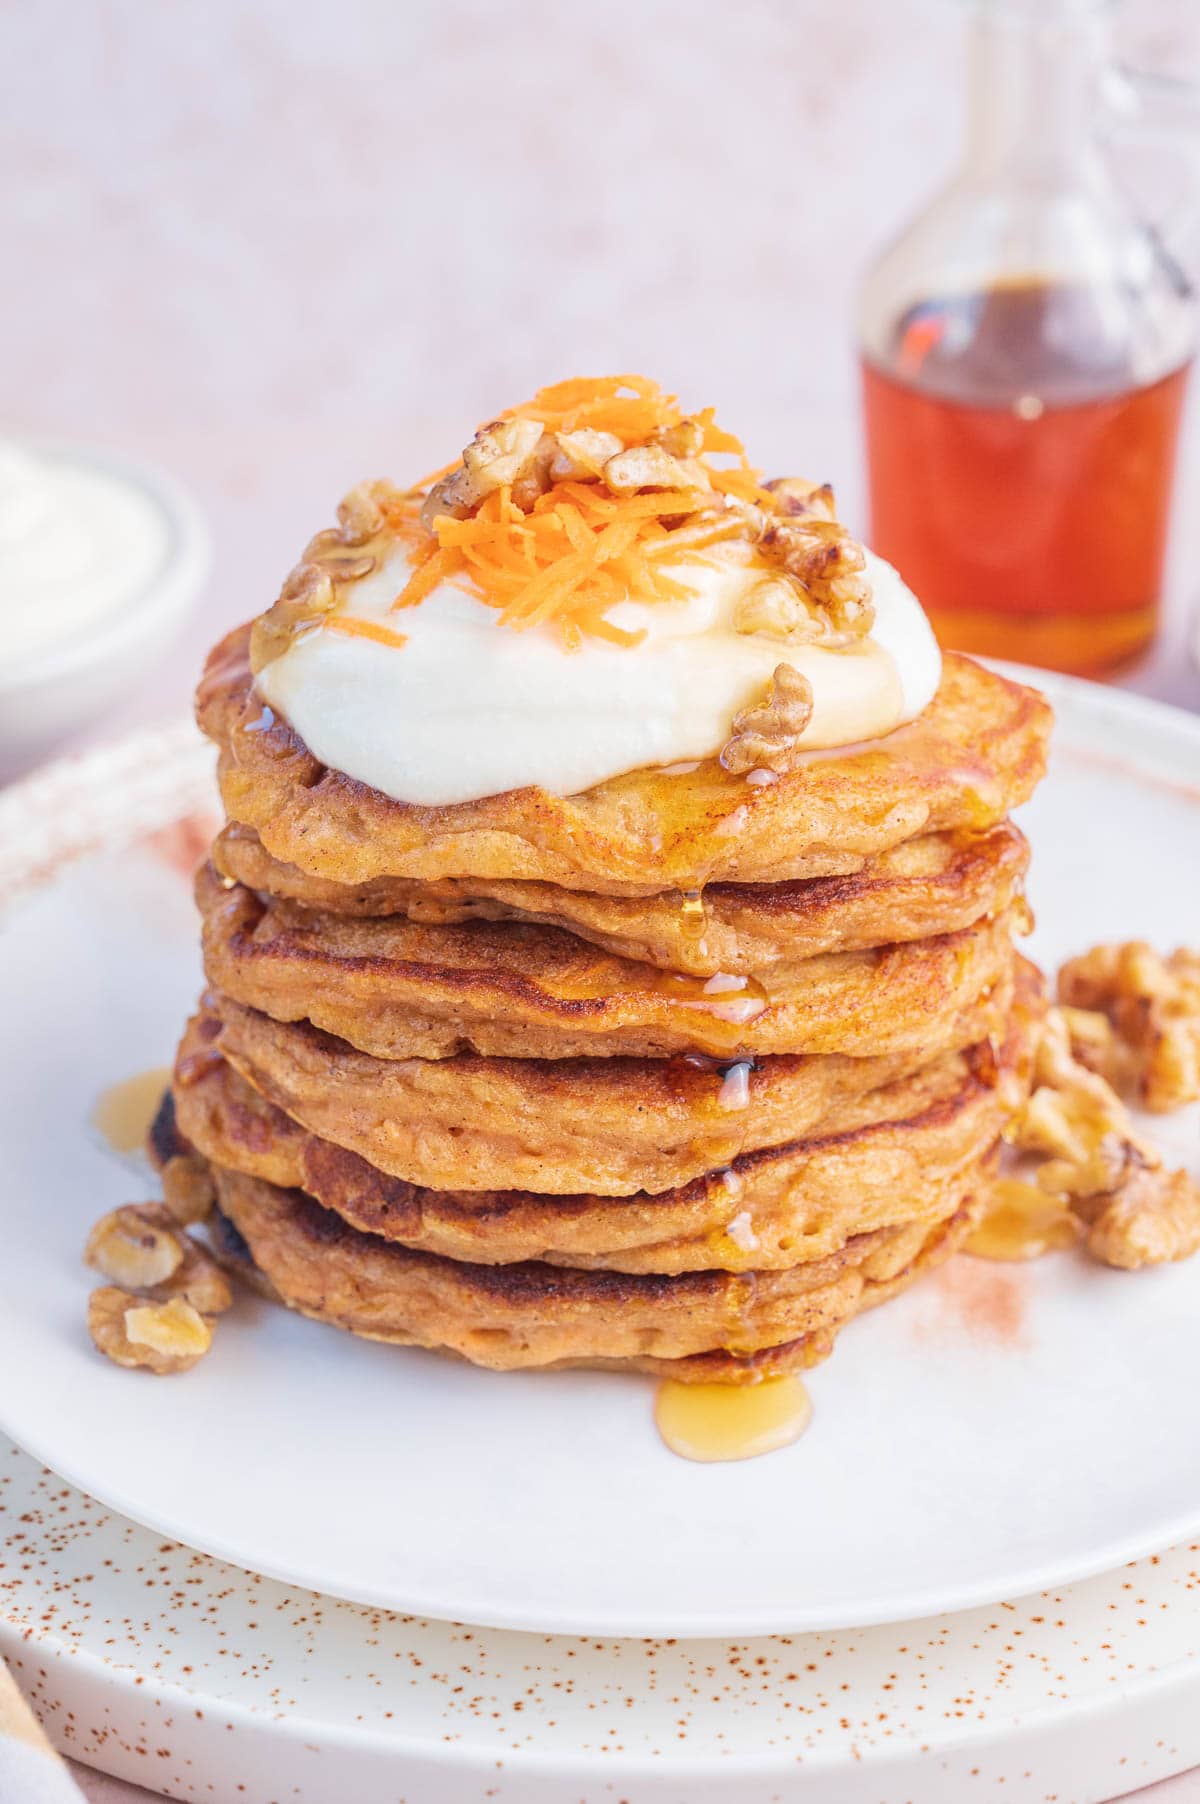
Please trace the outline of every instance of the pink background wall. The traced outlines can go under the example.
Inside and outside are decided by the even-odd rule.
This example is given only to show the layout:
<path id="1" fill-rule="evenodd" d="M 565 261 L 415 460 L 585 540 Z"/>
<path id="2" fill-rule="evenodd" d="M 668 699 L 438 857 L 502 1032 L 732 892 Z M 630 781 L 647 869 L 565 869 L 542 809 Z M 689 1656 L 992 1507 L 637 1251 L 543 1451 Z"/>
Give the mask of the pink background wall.
<path id="1" fill-rule="evenodd" d="M 283 572 L 344 489 L 366 473 L 411 477 L 456 452 L 479 417 L 562 373 L 638 368 L 719 409 L 767 466 L 834 480 L 852 520 L 861 496 L 850 310 L 859 269 L 952 163 L 960 124 L 961 0 L 643 0 L 636 6 L 412 0 L 158 0 L 11 0 L 0 12 L 0 179 L 6 192 L 4 430 L 101 440 L 162 462 L 196 490 L 216 533 L 215 579 L 200 620 L 117 726 L 182 705 L 203 650 L 221 628 L 269 603 Z M 1175 70 L 1200 67 L 1200 9 L 1189 0 L 1132 0 L 1122 34 L 1144 60 Z M 1200 690 L 1175 652 L 1159 661 L 1156 686 L 1200 703 Z M 1180 620 L 1197 588 L 1185 525 L 1174 587 Z"/>

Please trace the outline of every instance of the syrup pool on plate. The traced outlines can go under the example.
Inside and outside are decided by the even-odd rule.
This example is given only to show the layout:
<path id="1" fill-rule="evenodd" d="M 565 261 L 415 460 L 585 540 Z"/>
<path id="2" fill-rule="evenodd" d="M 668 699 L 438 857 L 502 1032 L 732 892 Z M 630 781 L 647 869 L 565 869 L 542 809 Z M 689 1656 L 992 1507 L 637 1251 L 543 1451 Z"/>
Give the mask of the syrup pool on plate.
<path id="1" fill-rule="evenodd" d="M 171 1072 L 166 1068 L 151 1068 L 113 1084 L 100 1095 L 92 1111 L 92 1122 L 114 1152 L 128 1154 L 140 1151 L 144 1144 L 164 1093 L 171 1080 Z"/>
<path id="2" fill-rule="evenodd" d="M 708 1463 L 744 1460 L 781 1449 L 797 1440 L 807 1428 L 813 1411 L 808 1392 L 797 1377 L 786 1375 L 746 1385 L 688 1384 L 668 1379 L 659 1384 L 655 1406 L 655 1421 L 662 1439 L 673 1452 L 689 1460 Z"/>
<path id="3" fill-rule="evenodd" d="M 1073 1246 L 1079 1238 L 1079 1221 L 1061 1200 L 1021 1179 L 999 1179 L 993 1189 L 990 1208 L 965 1243 L 965 1251 L 975 1256 L 1000 1261 L 1024 1261 Z"/>

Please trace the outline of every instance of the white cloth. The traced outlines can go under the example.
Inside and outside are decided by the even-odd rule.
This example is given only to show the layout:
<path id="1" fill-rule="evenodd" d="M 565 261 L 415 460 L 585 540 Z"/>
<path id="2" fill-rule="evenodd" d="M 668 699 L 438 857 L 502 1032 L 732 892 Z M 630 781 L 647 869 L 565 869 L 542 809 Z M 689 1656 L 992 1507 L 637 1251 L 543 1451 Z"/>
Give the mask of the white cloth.
<path id="1" fill-rule="evenodd" d="M 81 1795 L 63 1764 L 50 1747 L 32 1713 L 4 1664 L 0 1660 L 0 1804 L 83 1804 Z"/>
<path id="2" fill-rule="evenodd" d="M 6 1733 L 0 1733 L 0 1804 L 83 1804 L 82 1796 L 63 1765 L 54 1754 L 13 1738 Z"/>

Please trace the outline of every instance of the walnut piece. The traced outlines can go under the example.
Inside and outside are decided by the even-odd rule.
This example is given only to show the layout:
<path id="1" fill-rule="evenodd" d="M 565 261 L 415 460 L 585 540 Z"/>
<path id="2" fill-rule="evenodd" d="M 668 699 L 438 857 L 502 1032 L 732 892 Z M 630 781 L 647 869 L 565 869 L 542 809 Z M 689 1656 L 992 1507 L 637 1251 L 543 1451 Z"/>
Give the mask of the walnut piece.
<path id="1" fill-rule="evenodd" d="M 519 483 L 534 467 L 545 430 L 540 423 L 519 418 L 492 421 L 479 429 L 472 443 L 464 449 L 461 463 L 431 489 L 420 510 L 420 522 L 431 531 L 438 517 L 466 518 L 490 492 Z"/>
<path id="2" fill-rule="evenodd" d="M 1183 1170 L 1166 1173 L 1160 1169 L 1140 1169 L 1113 1195 L 1090 1199 L 1084 1209 L 1075 1204 L 1076 1212 L 1091 1223 L 1087 1243 L 1089 1251 L 1105 1264 L 1124 1269 L 1178 1261 L 1192 1256 L 1200 1247 L 1200 1186 Z"/>
<path id="3" fill-rule="evenodd" d="M 695 459 L 701 453 L 704 443 L 704 429 L 700 421 L 692 416 L 687 416 L 675 425 L 658 429 L 652 434 L 651 443 L 659 446 L 671 456 L 683 460 Z"/>
<path id="4" fill-rule="evenodd" d="M 166 1204 L 125 1205 L 104 1216 L 90 1233 L 84 1252 L 85 1262 L 121 1288 L 162 1303 L 178 1297 L 205 1315 L 223 1314 L 234 1301 L 230 1284 L 214 1258 L 200 1245 L 180 1230 L 176 1218 Z"/>
<path id="5" fill-rule="evenodd" d="M 393 485 L 380 479 L 358 484 L 337 506 L 338 526 L 321 531 L 311 539 L 299 564 L 290 572 L 274 605 L 252 624 L 249 659 L 254 674 L 282 654 L 299 635 L 317 626 L 339 603 L 338 585 L 359 581 L 379 567 L 379 552 L 374 543 L 386 526 L 388 508 L 404 507 L 407 498 Z"/>
<path id="6" fill-rule="evenodd" d="M 465 448 L 463 455 L 464 466 L 483 494 L 514 483 L 531 462 L 545 429 L 539 422 L 519 418 L 491 422 L 478 432 L 472 444 Z"/>
<path id="7" fill-rule="evenodd" d="M 431 488 L 420 509 L 420 523 L 431 532 L 438 518 L 444 516 L 459 519 L 468 517 L 483 498 L 484 492 L 461 463 Z"/>
<path id="8" fill-rule="evenodd" d="M 108 1286 L 92 1291 L 88 1307 L 88 1329 L 95 1346 L 113 1362 L 126 1368 L 143 1367 L 161 1376 L 187 1370 L 196 1364 L 212 1344 L 212 1328 L 191 1305 L 177 1298 L 160 1304 L 143 1304 L 139 1298 L 118 1287 Z"/>
<path id="9" fill-rule="evenodd" d="M 94 1226 L 85 1245 L 84 1262 L 124 1288 L 141 1289 L 163 1284 L 175 1274 L 183 1262 L 185 1251 L 183 1242 L 168 1211 L 159 1203 L 122 1206 L 108 1213 Z"/>
<path id="10" fill-rule="evenodd" d="M 836 507 L 833 489 L 829 484 L 815 485 L 798 478 L 775 478 L 763 485 L 775 495 L 785 513 L 791 517 L 802 518 L 816 518 L 834 522 L 836 518 Z"/>
<path id="11" fill-rule="evenodd" d="M 732 774 L 744 774 L 761 768 L 783 774 L 797 766 L 801 750 L 798 742 L 812 715 L 813 693 L 809 681 L 790 664 L 781 663 L 776 666 L 765 699 L 742 710 L 733 718 L 731 734 L 720 754 L 721 765 Z"/>
<path id="12" fill-rule="evenodd" d="M 204 1317 L 224 1314 L 233 1304 L 233 1291 L 228 1279 L 216 1260 L 208 1250 L 190 1237 L 185 1237 L 184 1257 L 178 1269 L 164 1284 L 150 1288 L 147 1294 L 153 1300 L 164 1303 L 177 1299 L 187 1304 Z"/>
<path id="13" fill-rule="evenodd" d="M 385 523 L 384 496 L 399 498 L 399 492 L 384 482 L 365 482 L 358 485 L 347 494 L 338 505 L 337 512 L 341 539 L 347 546 L 360 546 L 366 544 L 383 530 Z"/>
<path id="14" fill-rule="evenodd" d="M 1072 1054 L 1077 1061 L 1102 1077 L 1120 1094 L 1128 1093 L 1134 1088 L 1133 1056 L 1118 1038 L 1110 1021 L 1103 1013 L 1060 1004 L 1060 1013 L 1066 1025 Z"/>
<path id="15" fill-rule="evenodd" d="M 254 621 L 250 638 L 250 664 L 254 674 L 282 654 L 299 634 L 316 626 L 324 616 L 332 612 L 337 604 L 337 594 L 333 574 L 315 562 L 306 562 L 296 566 L 285 581 L 279 597 L 269 610 Z"/>
<path id="16" fill-rule="evenodd" d="M 687 490 L 709 487 L 707 474 L 697 465 L 692 465 L 674 456 L 659 445 L 648 444 L 619 451 L 603 465 L 603 480 L 614 494 L 623 495 L 645 490 Z"/>
<path id="17" fill-rule="evenodd" d="M 821 638 L 826 630 L 825 623 L 808 605 L 799 586 L 784 574 L 764 576 L 739 598 L 733 613 L 733 626 L 741 634 L 756 634 L 777 639 L 804 642 Z"/>
<path id="18" fill-rule="evenodd" d="M 1111 1026 L 1117 1044 L 1109 1055 L 1113 1075 L 1148 1110 L 1164 1113 L 1200 1097 L 1200 951 L 1181 947 L 1165 958 L 1141 941 L 1099 946 L 1063 965 L 1058 978 L 1059 1000 L 1075 1009 L 1102 1014 Z"/>
<path id="19" fill-rule="evenodd" d="M 1160 1153 L 1136 1132 L 1126 1107 L 1105 1077 L 1080 1061 L 1074 1050 L 1070 1011 L 1052 1007 L 1047 1016 L 1035 1058 L 1034 1087 L 1027 1102 L 1014 1118 L 1005 1136 L 1017 1149 L 1042 1161 L 1035 1175 L 1039 1191 L 1062 1200 L 1088 1227 L 1087 1250 L 1105 1263 L 1126 1268 L 1185 1258 L 1200 1248 L 1200 1189 L 1185 1171 L 1164 1172 Z"/>
<path id="20" fill-rule="evenodd" d="M 834 630 L 854 638 L 869 634 L 875 618 L 871 587 L 865 572 L 865 556 L 861 547 L 838 522 L 816 517 L 805 518 L 766 518 L 758 546 L 764 555 L 795 578 L 819 609 L 824 610 Z"/>
<path id="21" fill-rule="evenodd" d="M 595 480 L 601 477 L 606 463 L 623 450 L 623 441 L 611 432 L 584 428 L 571 432 L 561 432 L 553 436 L 553 453 L 549 466 L 549 475 L 552 481 L 576 480 Z"/>

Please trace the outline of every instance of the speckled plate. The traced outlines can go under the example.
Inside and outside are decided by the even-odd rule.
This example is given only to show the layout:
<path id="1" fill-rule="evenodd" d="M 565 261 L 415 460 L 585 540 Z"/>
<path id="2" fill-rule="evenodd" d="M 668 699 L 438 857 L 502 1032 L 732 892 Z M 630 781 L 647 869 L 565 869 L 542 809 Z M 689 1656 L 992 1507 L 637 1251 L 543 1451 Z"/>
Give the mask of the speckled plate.
<path id="1" fill-rule="evenodd" d="M 169 1384 L 118 1371 L 94 1355 L 82 1326 L 88 1279 L 77 1259 L 87 1226 L 105 1206 L 146 1192 L 147 1180 L 115 1163 L 85 1124 L 96 1094 L 124 1075 L 166 1062 L 200 979 L 187 873 L 206 831 L 191 815 L 210 797 L 207 754 L 183 731 L 53 772 L 0 801 L 0 874 L 19 888 L 0 940 L 0 998 L 10 1054 L 0 1104 L 7 1216 L 0 1316 L 0 1421 L 16 1440 L 94 1497 L 168 1535 L 259 1572 L 363 1603 L 510 1628 L 601 1634 L 743 1635 L 902 1620 L 1039 1590 L 1175 1543 L 1200 1530 L 1200 1430 L 1192 1376 L 1200 1366 L 1200 1263 L 1136 1275 L 1108 1272 L 1071 1253 L 1020 1269 L 962 1259 L 847 1331 L 834 1358 L 811 1376 L 814 1425 L 795 1448 L 742 1466 L 696 1467 L 669 1456 L 652 1429 L 650 1383 L 608 1374 L 491 1375 L 425 1355 L 364 1344 L 247 1298 L 221 1325 L 214 1354 L 185 1379 Z M 1029 811 L 1039 952 L 1050 963 L 1094 939 L 1142 935 L 1165 946 L 1195 936 L 1200 877 L 1200 721 L 1085 684 L 1053 683 L 1061 719 L 1053 774 Z M 1194 1110 L 1163 1125 L 1178 1149 L 1196 1155 Z"/>
<path id="2" fill-rule="evenodd" d="M 735 1641 L 678 1642 L 582 1639 L 469 1629 L 364 1609 L 244 1574 L 114 1516 L 0 1440 L 0 1649 L 62 1752 L 176 1798 L 258 1804 L 696 1804 L 1047 1804 L 1104 1800 L 1200 1761 L 1199 1549 L 1190 1547 L 1023 1602 L 871 1630 Z"/>

